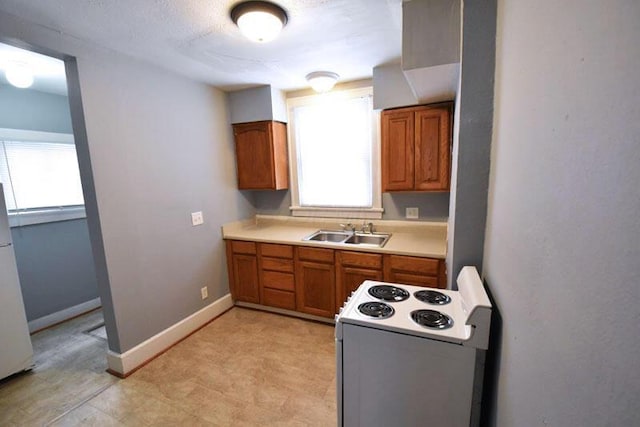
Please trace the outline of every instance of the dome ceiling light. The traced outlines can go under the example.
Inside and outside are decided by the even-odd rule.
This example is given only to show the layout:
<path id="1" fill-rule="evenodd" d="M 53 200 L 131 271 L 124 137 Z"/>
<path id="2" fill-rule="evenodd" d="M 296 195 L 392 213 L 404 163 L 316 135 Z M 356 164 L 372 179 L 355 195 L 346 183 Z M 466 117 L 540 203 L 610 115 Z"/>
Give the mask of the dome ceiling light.
<path id="1" fill-rule="evenodd" d="M 34 76 L 33 72 L 27 65 L 20 63 L 15 63 L 8 66 L 5 70 L 5 76 L 9 83 L 14 86 L 20 88 L 27 88 L 31 86 L 34 82 Z"/>
<path id="2" fill-rule="evenodd" d="M 339 77 L 339 75 L 333 72 L 323 71 L 318 71 L 307 74 L 306 79 L 310 85 L 316 92 L 321 93 L 328 92 L 333 88 Z"/>
<path id="3" fill-rule="evenodd" d="M 254 42 L 265 43 L 275 39 L 286 24 L 288 20 L 287 14 L 284 9 L 276 4 L 265 1 L 246 1 L 235 5 L 231 10 L 230 14 L 233 21 L 239 28 L 243 35 Z"/>

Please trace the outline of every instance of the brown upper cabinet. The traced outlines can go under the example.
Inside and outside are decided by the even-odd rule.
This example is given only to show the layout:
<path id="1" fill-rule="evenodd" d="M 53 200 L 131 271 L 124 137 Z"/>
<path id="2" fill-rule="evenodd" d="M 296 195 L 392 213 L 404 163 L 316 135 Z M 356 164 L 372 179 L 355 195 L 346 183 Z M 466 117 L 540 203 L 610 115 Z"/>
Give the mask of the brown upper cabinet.
<path id="1" fill-rule="evenodd" d="M 264 189 L 279 190 L 288 188 L 288 168 L 286 134 L 286 124 L 274 121 L 262 121 L 248 123 L 234 124 L 233 127 L 236 150 L 238 189 Z"/>
<path id="2" fill-rule="evenodd" d="M 450 185 L 451 163 L 452 119 L 453 103 L 445 103 L 387 110 L 383 111 L 381 116 L 382 150 L 382 191 L 449 191 Z"/>

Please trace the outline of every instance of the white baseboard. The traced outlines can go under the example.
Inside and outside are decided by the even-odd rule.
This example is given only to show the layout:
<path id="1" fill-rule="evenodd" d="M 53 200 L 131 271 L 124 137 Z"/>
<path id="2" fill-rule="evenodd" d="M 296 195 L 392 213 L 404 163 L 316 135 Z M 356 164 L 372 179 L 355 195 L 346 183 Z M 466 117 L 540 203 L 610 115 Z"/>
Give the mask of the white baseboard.
<path id="1" fill-rule="evenodd" d="M 273 307 L 257 304 L 239 301 L 236 301 L 235 305 L 239 307 L 243 307 L 248 308 L 280 314 L 315 321 L 332 325 L 336 324 L 334 319 L 318 316 L 290 310 Z"/>
<path id="2" fill-rule="evenodd" d="M 101 306 L 101 301 L 99 297 L 63 310 L 39 318 L 28 322 L 28 328 L 30 333 L 40 330 L 64 321 L 97 308 Z"/>
<path id="3" fill-rule="evenodd" d="M 107 353 L 107 360 L 109 369 L 115 373 L 122 376 L 126 376 L 149 360 L 161 353 L 205 324 L 233 306 L 233 301 L 229 293 L 209 305 L 123 353 L 117 353 L 110 350 Z"/>

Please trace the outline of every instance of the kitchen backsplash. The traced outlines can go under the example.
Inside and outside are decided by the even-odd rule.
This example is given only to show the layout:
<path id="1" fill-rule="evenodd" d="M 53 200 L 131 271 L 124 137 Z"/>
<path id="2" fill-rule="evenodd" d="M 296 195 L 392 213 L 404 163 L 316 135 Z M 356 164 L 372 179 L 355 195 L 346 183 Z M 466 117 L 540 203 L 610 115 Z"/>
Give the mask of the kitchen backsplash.
<path id="1" fill-rule="evenodd" d="M 410 193 L 382 193 L 382 199 L 384 211 L 382 220 L 405 220 L 405 208 L 410 207 L 415 207 L 419 208 L 419 212 L 420 220 L 424 221 L 431 220 L 443 220 L 448 218 L 449 206 L 449 193 Z M 246 193 L 254 206 L 257 214 L 270 215 L 281 215 L 286 216 L 291 214 L 289 209 L 291 202 L 290 191 L 284 190 L 279 191 L 247 191 L 242 193 Z"/>

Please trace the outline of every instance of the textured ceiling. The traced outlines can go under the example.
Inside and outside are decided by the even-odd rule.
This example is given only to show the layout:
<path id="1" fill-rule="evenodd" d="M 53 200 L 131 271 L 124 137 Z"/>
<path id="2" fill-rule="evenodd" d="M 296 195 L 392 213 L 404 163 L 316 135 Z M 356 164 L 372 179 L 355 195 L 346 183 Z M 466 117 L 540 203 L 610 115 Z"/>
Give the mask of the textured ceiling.
<path id="1" fill-rule="evenodd" d="M 306 87 L 304 76 L 311 71 L 324 70 L 338 72 L 341 81 L 372 77 L 372 67 L 399 59 L 401 50 L 401 0 L 276 0 L 289 14 L 289 22 L 277 39 L 267 44 L 255 44 L 245 39 L 229 17 L 229 10 L 238 0 L 0 0 L 0 10 L 89 42 L 137 57 L 190 77 L 227 90 L 262 84 L 270 84 L 278 88 L 289 90 Z"/>

